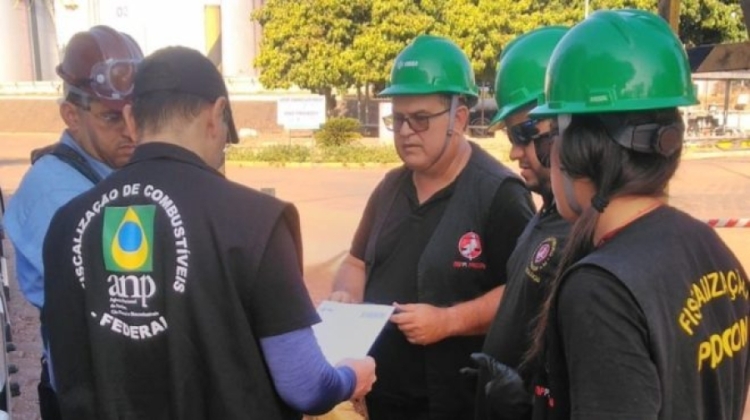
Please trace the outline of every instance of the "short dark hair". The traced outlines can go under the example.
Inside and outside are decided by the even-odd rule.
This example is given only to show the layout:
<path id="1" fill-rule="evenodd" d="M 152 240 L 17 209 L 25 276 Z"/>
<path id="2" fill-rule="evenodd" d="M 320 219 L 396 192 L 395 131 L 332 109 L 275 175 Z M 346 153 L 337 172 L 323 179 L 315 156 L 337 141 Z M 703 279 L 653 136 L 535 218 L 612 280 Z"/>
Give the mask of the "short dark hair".
<path id="1" fill-rule="evenodd" d="M 205 107 L 213 105 L 208 100 L 196 95 L 171 91 L 154 91 L 135 98 L 132 105 L 132 113 L 138 130 L 137 137 L 142 137 L 145 132 L 158 132 L 166 126 L 183 121 L 188 121 L 196 118 Z"/>

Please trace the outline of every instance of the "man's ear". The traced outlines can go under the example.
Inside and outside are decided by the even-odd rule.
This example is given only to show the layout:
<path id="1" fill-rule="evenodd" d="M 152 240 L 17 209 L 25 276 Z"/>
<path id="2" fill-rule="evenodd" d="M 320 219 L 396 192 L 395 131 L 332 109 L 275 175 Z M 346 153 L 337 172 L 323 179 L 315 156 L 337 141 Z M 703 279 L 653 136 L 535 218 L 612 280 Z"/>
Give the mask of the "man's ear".
<path id="1" fill-rule="evenodd" d="M 459 132 L 465 132 L 468 130 L 470 115 L 470 111 L 468 107 L 464 105 L 457 105 L 455 120 L 455 127 L 454 131 Z"/>
<path id="2" fill-rule="evenodd" d="M 128 136 L 132 139 L 138 141 L 139 139 L 136 123 L 133 115 L 131 103 L 124 106 L 122 111 L 124 120 L 126 125 Z"/>
<path id="3" fill-rule="evenodd" d="M 63 120 L 70 131 L 75 133 L 80 130 L 81 122 L 81 116 L 77 107 L 73 104 L 64 100 L 60 105 L 59 110 L 60 115 Z"/>
<path id="4" fill-rule="evenodd" d="M 209 129 L 213 137 L 220 138 L 223 147 L 227 140 L 228 131 L 227 122 L 225 119 L 225 110 L 228 105 L 227 97 L 219 97 L 213 104 L 210 110 Z"/>

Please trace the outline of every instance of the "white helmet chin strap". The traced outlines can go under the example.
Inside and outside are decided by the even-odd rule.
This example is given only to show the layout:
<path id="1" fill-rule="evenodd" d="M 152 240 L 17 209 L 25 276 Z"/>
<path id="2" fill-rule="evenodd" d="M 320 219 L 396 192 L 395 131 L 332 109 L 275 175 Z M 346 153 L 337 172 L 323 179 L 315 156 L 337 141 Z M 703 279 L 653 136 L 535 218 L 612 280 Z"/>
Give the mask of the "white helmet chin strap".
<path id="1" fill-rule="evenodd" d="M 570 125 L 572 121 L 572 115 L 570 114 L 558 114 L 557 119 L 558 131 L 561 136 L 564 132 Z"/>
<path id="2" fill-rule="evenodd" d="M 451 103 L 449 113 L 449 125 L 447 129 L 445 139 L 442 147 L 440 152 L 430 165 L 429 164 L 428 169 L 435 165 L 442 157 L 447 149 L 447 148 L 454 133 L 455 117 L 458 105 L 458 95 L 451 95 Z"/>

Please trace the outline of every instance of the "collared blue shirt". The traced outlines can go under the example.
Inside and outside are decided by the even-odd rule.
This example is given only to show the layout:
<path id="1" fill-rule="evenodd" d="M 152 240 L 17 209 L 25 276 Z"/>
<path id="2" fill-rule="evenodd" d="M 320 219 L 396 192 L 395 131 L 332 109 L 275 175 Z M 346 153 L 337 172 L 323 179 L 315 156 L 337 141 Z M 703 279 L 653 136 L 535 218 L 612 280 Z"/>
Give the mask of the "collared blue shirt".
<path id="1" fill-rule="evenodd" d="M 25 174 L 20 185 L 9 201 L 3 221 L 6 232 L 15 249 L 16 270 L 17 278 L 21 291 L 29 302 L 41 310 L 44 303 L 44 274 L 42 256 L 43 242 L 51 220 L 57 210 L 72 199 L 92 187 L 92 182 L 70 165 L 52 155 L 46 155 L 36 161 Z M 103 179 L 112 172 L 112 168 L 92 157 L 81 148 L 65 130 L 62 135 L 60 141 L 78 152 Z"/>

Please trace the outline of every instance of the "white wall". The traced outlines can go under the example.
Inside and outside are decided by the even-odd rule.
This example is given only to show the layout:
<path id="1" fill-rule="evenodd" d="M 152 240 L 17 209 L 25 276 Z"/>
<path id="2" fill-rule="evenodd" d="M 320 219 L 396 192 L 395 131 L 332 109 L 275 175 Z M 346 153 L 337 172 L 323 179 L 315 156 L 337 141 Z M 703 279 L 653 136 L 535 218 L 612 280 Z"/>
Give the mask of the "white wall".
<path id="1" fill-rule="evenodd" d="M 203 10 L 207 0 L 56 0 L 56 10 L 57 32 L 61 49 L 75 33 L 86 30 L 92 26 L 99 24 L 107 25 L 129 34 L 139 43 L 146 55 L 160 48 L 171 45 L 184 45 L 204 52 L 204 19 Z M 75 8 L 66 8 L 65 4 L 76 4 Z"/>
<path id="2" fill-rule="evenodd" d="M 220 4 L 222 9 L 222 69 L 225 76 L 233 78 L 237 84 L 255 80 L 258 74 L 252 63 L 259 52 L 259 47 L 262 34 L 260 26 L 250 20 L 251 12 L 264 4 L 266 0 L 27 0 L 23 1 L 0 0 L 0 83 L 35 80 L 35 62 L 41 64 L 37 70 L 43 80 L 55 82 L 59 80 L 54 71 L 70 38 L 77 32 L 84 31 L 97 24 L 109 25 L 134 37 L 146 55 L 168 45 L 183 45 L 206 53 L 205 24 L 204 9 L 206 5 Z M 27 1 L 35 2 L 37 23 L 39 34 L 39 59 L 35 61 Z M 47 6 L 48 2 L 54 4 L 54 17 Z"/>
<path id="3" fill-rule="evenodd" d="M 59 62 L 61 57 L 60 50 L 58 44 L 56 29 L 56 22 L 53 9 L 46 4 L 47 0 L 32 0 L 35 4 L 35 11 L 38 36 L 38 49 L 37 53 L 38 59 L 34 68 L 38 80 L 52 80 L 56 78 L 56 74 L 55 69 Z"/>
<path id="4" fill-rule="evenodd" d="M 26 1 L 0 1 L 0 82 L 14 82 L 40 80 L 48 80 L 55 77 L 54 69 L 58 62 L 59 58 L 54 20 L 50 10 L 46 5 L 44 0 L 30 0 Z M 35 41 L 32 37 L 32 28 L 35 23 L 38 36 Z"/>
<path id="5" fill-rule="evenodd" d="M 98 0 L 99 6 L 99 23 L 111 26 L 117 29 L 128 33 L 135 38 L 143 50 L 145 55 L 161 48 L 172 45 L 180 45 L 193 48 L 205 53 L 204 18 L 204 10 L 205 0 Z"/>
<path id="6" fill-rule="evenodd" d="M 94 5 L 90 0 L 55 0 L 55 19 L 57 33 L 58 47 L 61 53 L 69 40 L 75 33 L 86 30 L 91 26 L 95 25 L 94 14 L 95 16 Z"/>
<path id="7" fill-rule="evenodd" d="M 28 18 L 25 7 L 22 3 L 16 4 L 10 1 L 0 1 L 0 46 L 0 82 L 12 82 L 33 79 L 33 72 L 31 50 L 27 27 Z"/>
<path id="8" fill-rule="evenodd" d="M 253 66 L 253 61 L 259 52 L 260 32 L 260 26 L 256 23 L 251 21 L 251 15 L 254 9 L 261 4 L 262 0 L 225 0 L 221 1 L 222 21 L 222 68 L 225 76 L 238 77 L 254 77 L 258 75 Z"/>

